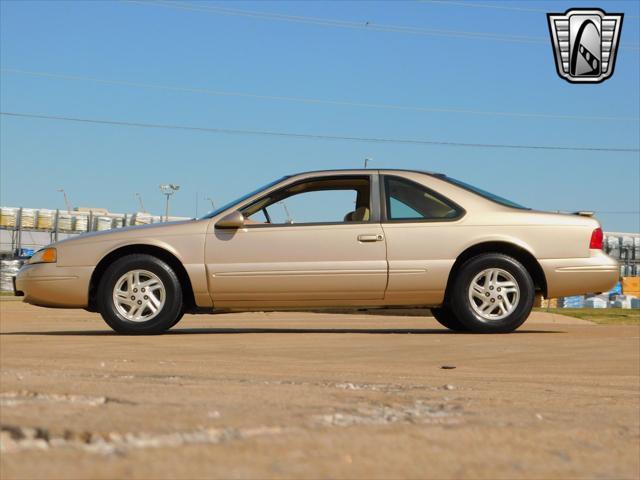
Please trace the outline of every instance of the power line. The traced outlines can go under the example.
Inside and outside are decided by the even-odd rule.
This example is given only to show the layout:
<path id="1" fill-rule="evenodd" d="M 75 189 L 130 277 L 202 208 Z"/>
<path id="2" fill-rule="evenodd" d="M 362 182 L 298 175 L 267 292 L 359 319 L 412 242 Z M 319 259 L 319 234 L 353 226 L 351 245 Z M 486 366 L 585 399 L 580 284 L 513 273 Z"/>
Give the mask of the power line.
<path id="1" fill-rule="evenodd" d="M 368 21 L 352 21 L 302 16 L 298 16 L 260 11 L 244 10 L 208 5 L 197 5 L 181 2 L 177 2 L 166 0 L 151 1 L 145 0 L 128 0 L 129 3 L 135 3 L 153 6 L 159 6 L 183 10 L 210 13 L 231 16 L 237 16 L 270 20 L 292 22 L 342 28 L 350 28 L 413 34 L 420 35 L 491 39 L 527 43 L 540 43 L 541 38 L 480 32 L 457 31 L 434 29 L 397 25 L 380 24 Z"/>
<path id="2" fill-rule="evenodd" d="M 445 0 L 420 0 L 426 3 L 440 4 L 459 7 L 489 9 L 495 9 L 509 11 L 516 11 L 534 13 L 549 13 L 549 10 L 534 8 L 509 5 L 486 4 L 480 3 L 474 1 L 470 2 L 466 2 Z M 640 18 L 638 15 L 629 15 L 625 14 L 625 18 L 629 18 L 636 19 Z"/>
<path id="3" fill-rule="evenodd" d="M 444 0 L 422 0 L 423 2 L 428 3 L 441 4 L 460 7 L 478 8 L 495 9 L 527 12 L 544 13 L 548 12 L 546 10 L 526 7 L 522 7 L 509 5 L 498 5 L 484 4 L 475 2 L 463 2 Z"/>
<path id="4" fill-rule="evenodd" d="M 585 147 L 571 146 L 510 144 L 469 143 L 463 142 L 415 139 L 404 139 L 373 137 L 348 136 L 321 134 L 310 134 L 287 132 L 206 127 L 189 126 L 170 124 L 142 123 L 138 122 L 83 118 L 54 115 L 33 114 L 18 112 L 0 112 L 1 115 L 16 117 L 108 125 L 134 127 L 177 130 L 224 134 L 245 135 L 253 135 L 296 138 L 301 139 L 348 141 L 358 142 L 423 145 L 453 147 L 494 148 L 505 149 L 519 149 L 604 152 L 627 153 L 635 153 L 640 152 L 640 148 Z"/>
<path id="5" fill-rule="evenodd" d="M 549 38 L 516 35 L 502 34 L 491 32 L 477 32 L 436 29 L 398 25 L 380 24 L 369 21 L 352 21 L 292 15 L 258 11 L 233 9 L 224 7 L 208 5 L 196 5 L 183 2 L 178 2 L 167 0 L 125 0 L 130 3 L 171 8 L 182 10 L 208 13 L 221 15 L 246 17 L 267 20 L 282 21 L 309 24 L 328 27 L 359 29 L 419 35 L 477 39 L 529 44 L 549 44 Z M 639 49 L 640 45 L 636 44 L 625 44 L 626 48 Z"/>
<path id="6" fill-rule="evenodd" d="M 275 101 L 286 101 L 313 104 L 322 104 L 340 106 L 410 111 L 425 112 L 515 117 L 534 118 L 548 118 L 572 120 L 623 121 L 636 122 L 640 121 L 640 117 L 623 117 L 588 115 L 569 115 L 552 113 L 487 111 L 480 110 L 414 106 L 391 104 L 385 104 L 300 97 L 265 95 L 243 92 L 225 91 L 191 87 L 175 86 L 106 79 L 92 77 L 41 72 L 7 68 L 1 68 L 0 72 L 5 73 L 26 75 L 47 78 L 51 78 L 75 81 L 88 81 L 97 83 L 124 86 L 201 94 L 216 96 L 224 96 L 250 98 Z"/>
<path id="7" fill-rule="evenodd" d="M 221 15 L 246 17 L 267 20 L 282 21 L 309 24 L 327 27 L 358 29 L 364 29 L 372 31 L 381 31 L 419 35 L 494 40 L 521 43 L 548 43 L 548 40 L 534 37 L 478 32 L 443 30 L 397 25 L 380 24 L 369 21 L 351 21 L 302 16 L 298 16 L 266 12 L 234 9 L 223 7 L 207 5 L 196 5 L 182 2 L 135 0 L 126 0 L 130 3 L 134 3 L 153 6 L 158 6 L 182 10 L 208 13 Z"/>

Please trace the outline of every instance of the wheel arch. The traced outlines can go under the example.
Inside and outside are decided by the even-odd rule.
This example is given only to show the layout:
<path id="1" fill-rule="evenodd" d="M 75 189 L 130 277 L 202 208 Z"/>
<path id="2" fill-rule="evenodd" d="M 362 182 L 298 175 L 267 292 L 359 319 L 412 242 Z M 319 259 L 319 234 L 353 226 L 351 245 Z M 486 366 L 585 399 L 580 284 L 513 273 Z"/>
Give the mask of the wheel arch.
<path id="1" fill-rule="evenodd" d="M 510 256 L 522 263 L 532 277 L 536 291 L 546 297 L 547 293 L 547 284 L 545 275 L 541 266 L 533 254 L 527 249 L 522 246 L 506 241 L 486 241 L 472 245 L 459 254 L 455 261 L 449 274 L 445 294 L 445 300 L 448 296 L 449 290 L 460 268 L 467 260 L 481 254 L 490 253 L 498 253 Z"/>
<path id="2" fill-rule="evenodd" d="M 91 276 L 88 295 L 89 300 L 87 309 L 90 311 L 97 311 L 96 300 L 97 287 L 98 287 L 100 280 L 110 264 L 123 256 L 131 254 L 147 254 L 155 257 L 167 263 L 174 271 L 178 277 L 182 289 L 185 312 L 195 310 L 196 306 L 192 285 L 188 273 L 180 260 L 173 253 L 166 249 L 159 246 L 147 244 L 133 244 L 119 247 L 106 254 L 97 264 Z"/>

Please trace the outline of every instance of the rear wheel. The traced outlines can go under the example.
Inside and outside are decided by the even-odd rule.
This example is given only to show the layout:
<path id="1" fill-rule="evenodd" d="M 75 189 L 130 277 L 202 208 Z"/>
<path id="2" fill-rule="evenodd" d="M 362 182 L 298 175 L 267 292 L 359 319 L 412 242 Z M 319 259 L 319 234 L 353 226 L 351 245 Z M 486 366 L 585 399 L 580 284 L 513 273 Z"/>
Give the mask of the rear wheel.
<path id="1" fill-rule="evenodd" d="M 479 255 L 470 259 L 462 265 L 455 278 L 450 293 L 449 304 L 454 315 L 469 330 L 481 333 L 506 333 L 517 329 L 528 317 L 533 306 L 535 295 L 535 289 L 532 278 L 524 266 L 515 259 L 506 255 L 496 253 Z"/>
<path id="2" fill-rule="evenodd" d="M 464 331 L 468 330 L 453 314 L 449 307 L 444 306 L 437 308 L 432 308 L 431 312 L 434 317 L 440 324 L 449 329 L 455 331 Z"/>
<path id="3" fill-rule="evenodd" d="M 165 332 L 179 321 L 183 313 L 183 304 L 182 291 L 178 278 L 169 265 L 154 256 L 143 254 L 133 254 L 118 259 L 106 270 L 100 281 L 97 294 L 98 308 L 103 318 L 110 327 L 118 333 L 135 334 L 155 334 Z"/>

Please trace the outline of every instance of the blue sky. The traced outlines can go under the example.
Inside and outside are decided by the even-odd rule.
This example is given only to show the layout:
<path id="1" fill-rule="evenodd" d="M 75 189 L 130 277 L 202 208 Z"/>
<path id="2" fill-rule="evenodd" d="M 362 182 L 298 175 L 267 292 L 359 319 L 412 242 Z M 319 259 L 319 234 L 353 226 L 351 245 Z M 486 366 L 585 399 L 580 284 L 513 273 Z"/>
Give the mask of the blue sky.
<path id="1" fill-rule="evenodd" d="M 486 0 L 480 3 L 510 8 L 467 7 L 439 2 L 192 2 L 200 9 L 188 10 L 128 2 L 61 2 L 1 1 L 1 107 L 5 111 L 136 122 L 348 136 L 401 138 L 463 142 L 639 148 L 640 140 L 639 2 L 503 2 Z M 2 116 L 0 120 L 1 205 L 48 208 L 65 207 L 58 188 L 65 187 L 74 206 L 102 207 L 118 212 L 137 210 L 136 192 L 140 192 L 148 209 L 160 214 L 164 202 L 157 185 L 169 182 L 182 185 L 172 202 L 172 214 L 194 216 L 197 193 L 202 215 L 211 196 L 219 204 L 282 175 L 313 169 L 361 167 L 364 157 L 372 157 L 371 167 L 416 168 L 443 172 L 537 209 L 637 212 L 624 214 L 604 213 L 597 215 L 607 230 L 640 232 L 640 158 L 638 153 L 514 150 L 318 140 L 219 134 L 74 123 Z M 575 6 L 594 6 L 626 14 L 614 77 L 600 85 L 572 85 L 556 76 L 544 11 L 560 12 Z M 14 70 L 270 96 L 303 97 L 347 102 L 480 111 L 540 113 L 582 117 L 615 117 L 610 119 L 483 115 L 309 103 L 147 88 L 22 74 Z M 532 37 L 534 42 L 526 43 L 336 27 L 205 11 L 208 6 L 383 25 Z"/>

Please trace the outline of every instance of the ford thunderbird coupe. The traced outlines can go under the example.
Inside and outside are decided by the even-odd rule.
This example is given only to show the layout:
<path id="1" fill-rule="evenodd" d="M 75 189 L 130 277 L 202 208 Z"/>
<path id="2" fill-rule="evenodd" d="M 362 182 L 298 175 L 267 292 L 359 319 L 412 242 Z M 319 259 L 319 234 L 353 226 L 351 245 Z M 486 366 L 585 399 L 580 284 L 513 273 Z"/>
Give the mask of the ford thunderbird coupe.
<path id="1" fill-rule="evenodd" d="M 512 332 L 527 319 L 536 299 L 608 291 L 618 279 L 618 263 L 602 252 L 602 229 L 588 213 L 564 214 L 534 211 L 442 174 L 418 171 L 365 169 L 309 172 L 281 178 L 198 219 L 141 226 L 80 235 L 51 245 L 37 252 L 16 276 L 14 289 L 30 304 L 49 307 L 82 308 L 100 313 L 108 325 L 117 332 L 129 334 L 162 333 L 176 324 L 185 313 L 250 310 L 386 307 L 429 307 L 439 323 L 452 330 L 488 333 Z"/>

